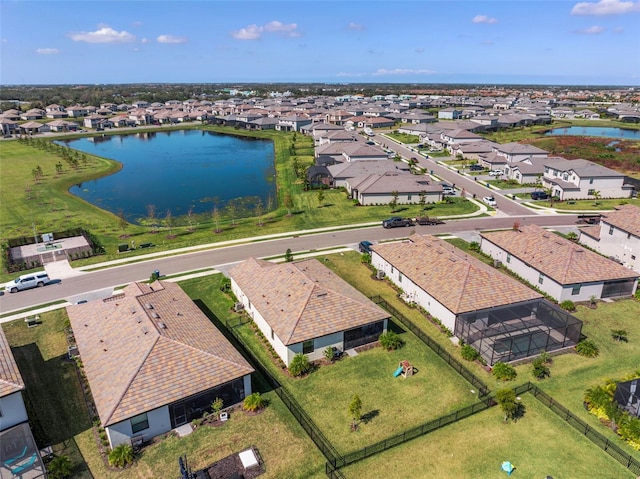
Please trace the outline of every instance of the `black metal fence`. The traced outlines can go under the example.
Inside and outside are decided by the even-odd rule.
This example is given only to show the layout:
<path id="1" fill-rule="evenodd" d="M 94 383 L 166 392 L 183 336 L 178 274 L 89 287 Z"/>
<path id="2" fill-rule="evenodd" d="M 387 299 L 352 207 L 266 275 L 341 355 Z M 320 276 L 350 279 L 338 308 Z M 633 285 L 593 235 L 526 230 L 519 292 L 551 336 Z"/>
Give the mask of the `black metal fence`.
<path id="1" fill-rule="evenodd" d="M 419 327 L 380 296 L 374 296 L 369 299 L 381 306 L 389 312 L 414 334 L 430 348 L 448 364 L 459 374 L 475 387 L 479 392 L 480 397 L 486 396 L 490 391 L 487 385 L 485 384 L 439 344 L 429 336 Z"/>
<path id="2" fill-rule="evenodd" d="M 582 434 L 633 473 L 637 475 L 640 474 L 640 462 L 594 429 L 576 416 L 563 406 L 557 402 L 550 396 L 533 384 L 527 382 L 526 386 L 533 396 L 559 416 L 571 426 Z"/>

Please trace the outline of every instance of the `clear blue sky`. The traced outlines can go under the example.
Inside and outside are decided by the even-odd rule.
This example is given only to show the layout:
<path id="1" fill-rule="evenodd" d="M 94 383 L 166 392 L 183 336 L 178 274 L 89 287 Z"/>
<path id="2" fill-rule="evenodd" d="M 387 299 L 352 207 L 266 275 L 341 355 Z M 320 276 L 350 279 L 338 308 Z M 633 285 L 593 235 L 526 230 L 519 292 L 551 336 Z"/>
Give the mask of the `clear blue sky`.
<path id="1" fill-rule="evenodd" d="M 336 1 L 305 0 L 291 1 L 125 1 L 111 0 L 57 1 L 0 0 L 0 84 L 10 84 L 182 82 L 335 82 L 501 83 L 601 85 L 640 85 L 640 0 L 567 1 L 563 0 L 531 1 L 435 1 L 350 0 Z"/>

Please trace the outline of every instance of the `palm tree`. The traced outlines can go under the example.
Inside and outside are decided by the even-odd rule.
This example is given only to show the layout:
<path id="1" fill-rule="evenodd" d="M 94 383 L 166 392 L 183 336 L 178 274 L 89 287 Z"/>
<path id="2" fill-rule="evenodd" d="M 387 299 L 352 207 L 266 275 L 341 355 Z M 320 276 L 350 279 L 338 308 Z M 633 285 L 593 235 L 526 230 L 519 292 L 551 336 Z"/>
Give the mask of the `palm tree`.
<path id="1" fill-rule="evenodd" d="M 600 191 L 594 190 L 592 193 L 593 198 L 594 196 L 594 206 L 596 206 L 598 205 L 598 201 L 601 197 L 601 195 Z"/>

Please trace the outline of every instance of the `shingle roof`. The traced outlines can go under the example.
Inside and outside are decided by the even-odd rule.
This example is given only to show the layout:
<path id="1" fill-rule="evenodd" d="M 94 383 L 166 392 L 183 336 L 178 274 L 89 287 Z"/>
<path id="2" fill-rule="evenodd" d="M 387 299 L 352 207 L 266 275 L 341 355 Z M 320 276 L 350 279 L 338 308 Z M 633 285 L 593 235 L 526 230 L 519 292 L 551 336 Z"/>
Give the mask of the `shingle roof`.
<path id="1" fill-rule="evenodd" d="M 253 369 L 182 290 L 174 283 L 156 282 L 151 285 L 134 283 L 125 288 L 123 294 L 102 301 L 70 306 L 67 310 L 101 422 L 107 426 L 156 408 L 212 388 L 251 373 Z"/>
<path id="2" fill-rule="evenodd" d="M 640 207 L 630 204 L 617 207 L 616 211 L 605 214 L 601 222 L 609 224 L 635 236 L 640 237 Z"/>
<path id="3" fill-rule="evenodd" d="M 388 318 L 389 314 L 377 306 L 361 293 L 315 259 L 310 259 L 297 262 L 277 264 L 250 258 L 228 271 L 232 278 L 284 344 L 289 345 L 368 324 Z"/>
<path id="4" fill-rule="evenodd" d="M 637 277 L 638 274 L 618 264 L 571 241 L 549 232 L 538 226 L 533 224 L 520 227 L 518 230 L 510 230 L 482 233 L 481 237 L 501 248 L 557 282 L 563 285 Z"/>
<path id="5" fill-rule="evenodd" d="M 372 246 L 373 251 L 392 265 L 406 277 L 434 298 L 452 312 L 456 314 L 520 302 L 541 297 L 538 293 L 440 239 L 430 235 L 424 236 L 413 234 L 409 242 L 387 243 Z"/>
<path id="6" fill-rule="evenodd" d="M 4 397 L 19 391 L 23 390 L 25 386 L 5 335 L 0 326 L 0 398 Z"/>

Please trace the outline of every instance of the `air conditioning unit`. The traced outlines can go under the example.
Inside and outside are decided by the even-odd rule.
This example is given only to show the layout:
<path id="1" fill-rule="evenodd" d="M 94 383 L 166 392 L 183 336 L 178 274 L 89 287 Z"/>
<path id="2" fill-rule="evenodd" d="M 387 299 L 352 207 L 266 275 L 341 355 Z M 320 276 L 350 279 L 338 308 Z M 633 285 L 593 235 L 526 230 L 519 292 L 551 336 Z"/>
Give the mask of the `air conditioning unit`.
<path id="1" fill-rule="evenodd" d="M 244 310 L 244 304 L 240 302 L 236 302 L 234 305 L 234 310 L 235 312 L 239 312 L 243 310 Z"/>
<path id="2" fill-rule="evenodd" d="M 384 278 L 385 277 L 385 273 L 384 271 L 379 269 L 376 274 L 376 278 L 380 280 Z"/>
<path id="3" fill-rule="evenodd" d="M 500 268 L 502 265 L 502 261 L 495 259 L 494 260 L 494 267 L 496 268 Z"/>

